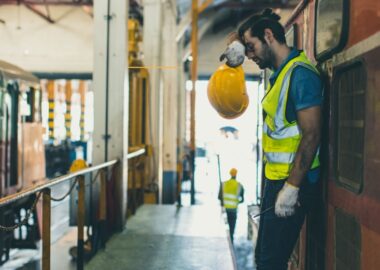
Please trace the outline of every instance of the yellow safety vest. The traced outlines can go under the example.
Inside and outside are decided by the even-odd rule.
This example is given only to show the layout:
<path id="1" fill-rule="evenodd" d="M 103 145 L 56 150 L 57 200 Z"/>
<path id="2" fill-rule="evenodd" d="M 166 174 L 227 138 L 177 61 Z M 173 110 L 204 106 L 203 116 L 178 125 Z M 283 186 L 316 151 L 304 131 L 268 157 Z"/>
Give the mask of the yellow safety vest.
<path id="1" fill-rule="evenodd" d="M 228 209 L 237 209 L 239 202 L 240 189 L 240 185 L 238 181 L 235 179 L 231 178 L 230 180 L 223 182 L 223 203 L 225 208 Z"/>
<path id="2" fill-rule="evenodd" d="M 265 176 L 271 180 L 278 180 L 287 178 L 293 165 L 295 157 L 302 135 L 297 122 L 289 123 L 286 118 L 286 107 L 290 83 L 291 79 L 291 75 L 295 67 L 299 66 L 303 66 L 319 74 L 317 70 L 311 63 L 302 51 L 300 55 L 289 61 L 281 70 L 273 86 L 269 84 L 262 102 L 263 109 L 266 115 L 263 125 L 263 145 L 265 168 Z M 315 168 L 320 165 L 319 158 L 319 153 L 317 153 L 313 161 L 311 168 Z"/>

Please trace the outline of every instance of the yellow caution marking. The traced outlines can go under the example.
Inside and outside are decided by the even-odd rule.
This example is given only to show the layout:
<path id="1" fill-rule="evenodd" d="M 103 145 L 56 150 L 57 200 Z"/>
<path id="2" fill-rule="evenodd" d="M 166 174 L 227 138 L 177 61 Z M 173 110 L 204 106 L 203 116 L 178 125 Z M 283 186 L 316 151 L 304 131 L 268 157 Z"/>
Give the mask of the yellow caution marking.
<path id="1" fill-rule="evenodd" d="M 178 69 L 178 66 L 130 66 L 127 68 L 132 69 L 161 69 L 165 70 L 165 69 L 169 70 L 173 70 Z"/>

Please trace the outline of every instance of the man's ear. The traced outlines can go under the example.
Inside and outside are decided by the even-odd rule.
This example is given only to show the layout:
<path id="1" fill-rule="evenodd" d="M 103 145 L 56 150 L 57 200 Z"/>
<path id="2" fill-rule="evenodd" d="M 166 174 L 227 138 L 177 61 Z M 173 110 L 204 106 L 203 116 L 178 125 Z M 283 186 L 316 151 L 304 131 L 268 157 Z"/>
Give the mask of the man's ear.
<path id="1" fill-rule="evenodd" d="M 274 40 L 274 36 L 272 30 L 268 28 L 264 29 L 264 38 L 266 41 L 269 46 Z"/>

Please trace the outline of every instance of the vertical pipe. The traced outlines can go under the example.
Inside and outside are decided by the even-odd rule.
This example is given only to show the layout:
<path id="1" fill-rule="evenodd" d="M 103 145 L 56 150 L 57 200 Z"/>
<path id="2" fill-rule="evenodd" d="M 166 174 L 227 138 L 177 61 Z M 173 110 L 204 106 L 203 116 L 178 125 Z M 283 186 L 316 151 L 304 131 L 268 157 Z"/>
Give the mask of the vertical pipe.
<path id="1" fill-rule="evenodd" d="M 132 198 L 132 214 L 134 215 L 136 212 L 137 207 L 137 203 L 136 196 L 137 198 L 136 189 L 137 189 L 136 184 L 137 179 L 136 178 L 136 161 L 137 160 L 133 159 L 130 161 L 131 167 L 132 185 L 132 194 L 131 192 Z"/>
<path id="2" fill-rule="evenodd" d="M 109 111 L 109 69 L 110 55 L 109 57 L 110 51 L 110 22 L 112 18 L 110 14 L 110 12 L 111 0 L 108 0 L 107 5 L 107 14 L 106 18 L 107 20 L 106 41 L 106 65 L 105 86 L 105 133 L 104 137 L 105 141 L 105 148 L 104 161 L 107 162 L 108 160 L 108 150 L 109 130 L 109 124 L 108 119 Z"/>
<path id="3" fill-rule="evenodd" d="M 42 240 L 42 270 L 50 270 L 50 251 L 51 239 L 50 241 L 51 235 L 51 200 L 50 196 L 51 190 L 46 188 L 43 192 L 43 214 L 42 235 L 43 233 Z"/>
<path id="4" fill-rule="evenodd" d="M 192 28 L 191 39 L 192 59 L 193 57 L 191 68 L 192 90 L 190 96 L 190 103 L 191 107 L 190 116 L 190 151 L 192 167 L 191 169 L 193 173 L 191 179 L 191 205 L 195 204 L 194 170 L 195 168 L 195 147 L 196 149 L 195 140 L 195 105 L 196 95 L 195 82 L 196 84 L 198 74 L 197 73 L 198 51 L 198 0 L 192 0 Z"/>
<path id="5" fill-rule="evenodd" d="M 77 228 L 78 232 L 77 233 L 77 270 L 83 270 L 84 268 L 84 235 L 85 213 L 85 189 L 84 176 L 79 176 L 78 179 L 79 190 L 78 191 L 78 200 L 77 221 Z"/>
<path id="6" fill-rule="evenodd" d="M 257 118 L 256 137 L 256 204 L 259 205 L 260 201 L 259 195 L 260 197 L 259 186 L 259 181 L 261 181 L 260 172 L 259 170 L 260 166 L 260 141 L 259 136 L 260 128 L 260 104 L 259 91 L 257 91 L 257 104 L 256 108 L 257 114 Z"/>
<path id="7" fill-rule="evenodd" d="M 218 167 L 218 174 L 219 178 L 220 190 L 222 194 L 221 195 L 221 205 L 224 206 L 223 188 L 223 185 L 221 177 L 220 162 L 220 156 L 218 153 L 217 157 Z"/>

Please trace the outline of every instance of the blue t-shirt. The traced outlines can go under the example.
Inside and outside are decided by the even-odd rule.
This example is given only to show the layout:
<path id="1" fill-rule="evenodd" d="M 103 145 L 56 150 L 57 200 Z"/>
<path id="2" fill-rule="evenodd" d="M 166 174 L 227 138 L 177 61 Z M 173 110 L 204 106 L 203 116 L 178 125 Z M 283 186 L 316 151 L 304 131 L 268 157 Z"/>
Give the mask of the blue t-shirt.
<path id="1" fill-rule="evenodd" d="M 322 82 L 319 75 L 309 69 L 302 66 L 297 66 L 292 73 L 286 108 L 286 117 L 288 122 L 294 122 L 297 118 L 297 111 L 316 106 L 321 106 L 323 102 Z M 282 68 L 292 59 L 299 56 L 300 52 L 293 48 L 288 57 L 283 61 L 278 69 L 273 72 L 269 79 L 272 86 L 275 82 Z M 307 177 L 310 183 L 314 183 L 318 181 L 320 173 L 319 167 L 309 171 Z"/>

